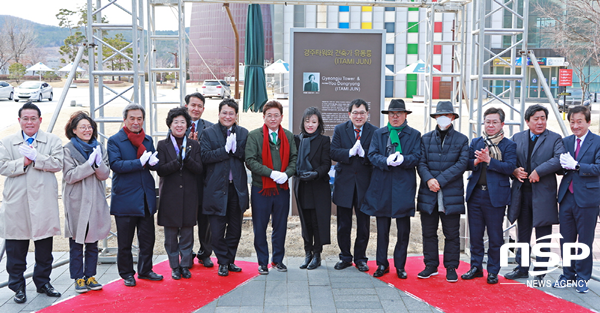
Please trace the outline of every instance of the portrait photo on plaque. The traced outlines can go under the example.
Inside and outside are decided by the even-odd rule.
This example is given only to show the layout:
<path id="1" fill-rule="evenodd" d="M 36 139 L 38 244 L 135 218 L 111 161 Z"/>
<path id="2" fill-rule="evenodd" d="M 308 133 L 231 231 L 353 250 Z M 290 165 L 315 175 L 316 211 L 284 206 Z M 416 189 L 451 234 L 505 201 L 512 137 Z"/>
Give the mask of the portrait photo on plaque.
<path id="1" fill-rule="evenodd" d="M 303 72 L 303 84 L 304 82 L 303 92 L 306 94 L 317 94 L 319 93 L 319 89 L 320 73 L 318 72 Z"/>

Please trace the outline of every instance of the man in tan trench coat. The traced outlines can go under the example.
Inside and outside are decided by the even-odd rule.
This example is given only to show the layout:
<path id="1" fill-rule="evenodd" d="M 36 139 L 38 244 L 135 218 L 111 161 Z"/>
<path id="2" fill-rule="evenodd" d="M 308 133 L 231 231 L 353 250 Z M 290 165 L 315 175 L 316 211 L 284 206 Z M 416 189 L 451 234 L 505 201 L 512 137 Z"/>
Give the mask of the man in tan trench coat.
<path id="1" fill-rule="evenodd" d="M 30 240 L 35 242 L 35 263 L 33 278 L 38 293 L 43 293 L 51 297 L 61 297 L 60 293 L 55 290 L 49 282 L 53 259 L 52 254 L 53 236 L 60 235 L 60 227 L 58 201 L 58 184 L 54 173 L 61 171 L 63 166 L 63 150 L 61 140 L 56 136 L 39 130 L 42 119 L 40 108 L 28 101 L 19 111 L 19 121 L 22 131 L 4 138 L 0 140 L 0 174 L 6 177 L 3 193 L 3 200 L 0 209 L 0 237 L 6 239 L 7 269 L 9 276 L 9 288 L 15 292 L 14 302 L 22 303 L 26 301 L 24 272 L 26 268 L 26 258 Z"/>

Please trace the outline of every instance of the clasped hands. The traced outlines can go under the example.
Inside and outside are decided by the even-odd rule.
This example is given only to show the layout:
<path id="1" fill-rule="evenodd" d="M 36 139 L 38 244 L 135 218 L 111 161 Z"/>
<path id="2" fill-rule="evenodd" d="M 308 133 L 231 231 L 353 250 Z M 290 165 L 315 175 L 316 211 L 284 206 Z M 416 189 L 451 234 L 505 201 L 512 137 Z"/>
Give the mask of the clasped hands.
<path id="1" fill-rule="evenodd" d="M 395 153 L 388 156 L 387 161 L 387 165 L 395 167 L 400 165 L 402 164 L 404 160 L 404 156 L 399 152 L 395 152 Z"/>
<path id="2" fill-rule="evenodd" d="M 536 183 L 540 181 L 540 178 L 536 170 L 533 170 L 531 174 L 529 174 L 521 167 L 517 167 L 513 172 L 513 176 L 518 180 L 523 183 L 525 179 L 529 179 L 530 184 L 531 183 Z"/>
<path id="3" fill-rule="evenodd" d="M 575 170 L 578 164 L 578 162 L 568 153 L 564 153 L 560 155 L 560 161 L 562 168 L 569 170 Z"/>
<path id="4" fill-rule="evenodd" d="M 99 145 L 97 145 L 93 150 L 93 151 L 88 158 L 88 161 L 87 161 L 90 166 L 94 166 L 95 163 L 96 167 L 100 166 L 103 157 L 101 149 Z"/>
<path id="5" fill-rule="evenodd" d="M 273 170 L 270 175 L 270 178 L 278 184 L 282 184 L 286 182 L 288 179 L 288 175 L 282 172 Z"/>
<path id="6" fill-rule="evenodd" d="M 157 153 L 159 152 L 155 151 L 154 153 L 148 151 L 144 151 L 144 152 L 140 157 L 139 159 L 143 167 L 147 162 L 150 166 L 152 166 L 156 165 L 159 161 L 158 157 L 157 159 Z"/>
<path id="7" fill-rule="evenodd" d="M 236 139 L 237 141 L 236 133 L 232 133 L 226 138 L 225 150 L 228 154 L 230 151 L 234 153 L 236 152 Z"/>
<path id="8" fill-rule="evenodd" d="M 349 151 L 349 157 L 356 156 L 363 157 L 364 159 L 365 153 L 365 152 L 360 142 L 360 140 L 357 140 L 355 144 Z"/>
<path id="9" fill-rule="evenodd" d="M 484 162 L 489 164 L 491 160 L 491 157 L 489 153 L 489 149 L 490 148 L 486 147 L 484 149 L 478 150 L 474 152 L 475 154 L 476 160 L 475 158 L 474 165 L 476 166 L 480 163 Z"/>
<path id="10" fill-rule="evenodd" d="M 35 161 L 36 157 L 37 157 L 37 153 L 36 149 L 32 146 L 27 144 L 21 144 L 19 147 L 19 151 L 25 158 L 24 164 L 26 166 Z"/>

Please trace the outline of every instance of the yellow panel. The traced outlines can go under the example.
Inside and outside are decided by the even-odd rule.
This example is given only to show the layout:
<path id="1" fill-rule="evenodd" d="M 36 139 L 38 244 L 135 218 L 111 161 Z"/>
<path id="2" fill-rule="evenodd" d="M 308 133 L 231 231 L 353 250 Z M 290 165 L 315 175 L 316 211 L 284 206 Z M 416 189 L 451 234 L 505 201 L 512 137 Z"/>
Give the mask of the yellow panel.
<path id="1" fill-rule="evenodd" d="M 374 7 L 371 6 L 362 6 L 362 11 L 365 12 L 372 12 L 372 8 Z"/>
<path id="2" fill-rule="evenodd" d="M 361 28 L 364 29 L 372 29 L 372 23 L 370 22 L 363 22 Z"/>

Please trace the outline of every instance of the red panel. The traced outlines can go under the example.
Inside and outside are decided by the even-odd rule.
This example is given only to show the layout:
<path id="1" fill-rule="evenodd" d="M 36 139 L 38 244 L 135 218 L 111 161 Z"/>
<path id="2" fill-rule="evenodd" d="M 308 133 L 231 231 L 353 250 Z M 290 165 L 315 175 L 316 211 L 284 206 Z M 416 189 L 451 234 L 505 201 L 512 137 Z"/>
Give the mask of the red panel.
<path id="1" fill-rule="evenodd" d="M 441 71 L 441 65 L 433 65 L 434 68 L 440 71 Z"/>
<path id="2" fill-rule="evenodd" d="M 443 27 L 443 23 L 441 22 L 434 22 L 434 31 L 435 33 L 439 33 L 442 32 Z"/>
<path id="3" fill-rule="evenodd" d="M 432 99 L 439 99 L 441 77 L 433 77 L 432 95 Z"/>
<path id="4" fill-rule="evenodd" d="M 440 45 L 434 45 L 434 48 L 433 53 L 436 54 L 441 54 L 442 52 L 442 46 Z"/>

